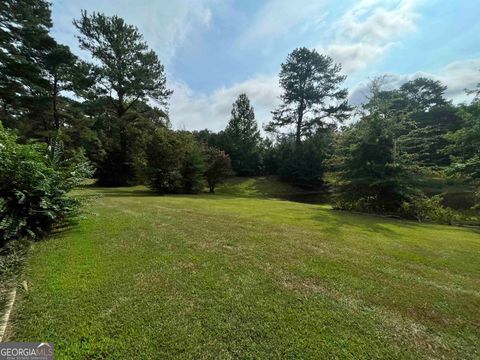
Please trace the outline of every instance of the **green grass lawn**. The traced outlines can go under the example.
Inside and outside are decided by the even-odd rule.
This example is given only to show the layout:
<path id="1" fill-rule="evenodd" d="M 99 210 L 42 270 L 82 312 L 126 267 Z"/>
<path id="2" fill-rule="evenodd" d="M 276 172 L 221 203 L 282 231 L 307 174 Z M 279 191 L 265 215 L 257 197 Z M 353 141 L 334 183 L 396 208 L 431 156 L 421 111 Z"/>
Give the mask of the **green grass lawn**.
<path id="1" fill-rule="evenodd" d="M 11 341 L 54 341 L 58 358 L 87 359 L 110 359 L 297 358 L 366 358 L 443 358 L 476 359 L 480 358 L 480 232 L 472 229 L 431 225 L 337 212 L 324 205 L 313 205 L 255 197 L 251 185 L 244 185 L 250 196 L 234 197 L 235 191 L 224 187 L 217 195 L 177 196 L 155 196 L 143 188 L 85 189 L 81 192 L 102 194 L 94 200 L 77 226 L 34 245 L 30 250 L 23 276 L 28 284 L 28 292 L 20 290 L 8 334 Z"/>

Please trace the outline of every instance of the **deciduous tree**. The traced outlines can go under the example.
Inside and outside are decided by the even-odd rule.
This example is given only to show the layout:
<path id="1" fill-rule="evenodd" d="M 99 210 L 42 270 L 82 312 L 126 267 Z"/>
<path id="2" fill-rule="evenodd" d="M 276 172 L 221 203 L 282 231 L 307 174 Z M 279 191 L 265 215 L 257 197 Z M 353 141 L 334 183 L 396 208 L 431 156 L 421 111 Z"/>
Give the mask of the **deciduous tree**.
<path id="1" fill-rule="evenodd" d="M 206 180 L 209 187 L 209 192 L 214 193 L 217 185 L 223 180 L 232 174 L 232 170 L 230 158 L 225 152 L 212 147 L 207 147 L 205 151 L 206 153 L 207 164 L 206 168 L 205 175 Z"/>

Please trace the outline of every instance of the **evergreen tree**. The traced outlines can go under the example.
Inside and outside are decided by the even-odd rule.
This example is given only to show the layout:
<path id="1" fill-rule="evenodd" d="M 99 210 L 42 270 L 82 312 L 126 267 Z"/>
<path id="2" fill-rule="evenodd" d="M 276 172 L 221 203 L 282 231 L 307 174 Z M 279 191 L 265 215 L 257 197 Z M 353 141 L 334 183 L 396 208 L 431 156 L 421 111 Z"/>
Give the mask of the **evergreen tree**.
<path id="1" fill-rule="evenodd" d="M 166 101 L 172 92 L 166 88 L 166 80 L 164 68 L 154 51 L 150 50 L 136 27 L 126 24 L 123 19 L 116 16 L 108 17 L 100 13 L 93 13 L 89 15 L 84 10 L 80 19 L 73 22 L 80 32 L 79 40 L 81 48 L 89 51 L 98 64 L 92 65 L 97 76 L 95 84 L 90 89 L 91 98 L 106 98 L 111 110 L 109 120 L 113 122 L 111 130 L 118 135 L 118 140 L 112 148 L 106 148 L 107 154 L 105 166 L 110 170 L 101 172 L 102 176 L 99 181 L 109 185 L 120 185 L 128 183 L 135 178 L 135 170 L 130 160 L 132 156 L 129 142 L 128 129 L 129 122 L 135 121 L 136 116 L 133 111 L 140 101 L 145 102 L 149 99 L 153 99 L 162 105 L 166 105 Z"/>
<path id="2" fill-rule="evenodd" d="M 336 161 L 339 172 L 339 185 L 337 191 L 337 206 L 341 208 L 380 213 L 399 213 L 403 203 L 411 196 L 410 179 L 411 170 L 408 157 L 399 149 L 398 140 L 404 131 L 404 113 L 401 106 L 396 106 L 401 101 L 395 91 L 381 91 L 381 80 L 375 78 L 370 89 L 372 94 L 364 108 L 362 119 L 351 126 L 340 136 L 337 144 Z"/>
<path id="3" fill-rule="evenodd" d="M 87 87 L 92 84 L 89 80 L 89 66 L 85 63 L 77 58 L 70 50 L 68 46 L 55 43 L 55 45 L 45 54 L 44 63 L 45 76 L 49 84 L 49 94 L 51 101 L 52 126 L 55 133 L 58 133 L 67 121 L 68 114 L 63 104 L 68 101 L 62 94 L 66 91 L 74 92 L 81 95 Z"/>
<path id="4" fill-rule="evenodd" d="M 294 126 L 296 144 L 300 143 L 303 137 L 313 133 L 317 127 L 321 126 L 328 120 L 342 121 L 346 119 L 351 109 L 347 102 L 348 91 L 339 87 L 346 77 L 340 74 L 341 68 L 340 64 L 335 64 L 331 58 L 306 48 L 298 48 L 288 55 L 286 62 L 281 65 L 280 82 L 283 92 L 281 96 L 282 104 L 273 113 L 273 120 L 267 127 L 267 131 L 274 131 L 279 128 L 287 126 Z"/>
<path id="5" fill-rule="evenodd" d="M 231 118 L 224 132 L 225 141 L 224 143 L 225 149 L 230 156 L 232 162 L 232 166 L 235 172 L 239 175 L 253 175 L 259 173 L 261 166 L 260 148 L 261 144 L 261 138 L 255 118 L 254 111 L 246 94 L 241 94 L 234 103 L 231 113 Z"/>
<path id="6" fill-rule="evenodd" d="M 440 81 L 429 79 L 424 77 L 420 77 L 405 83 L 400 87 L 400 92 L 405 96 L 408 101 L 410 108 L 419 111 L 426 111 L 433 107 L 447 105 L 447 102 L 444 96 L 447 87 L 443 85 Z"/>
<path id="7" fill-rule="evenodd" d="M 205 182 L 204 179 L 204 173 L 206 169 L 206 160 L 205 155 L 201 146 L 192 139 L 192 141 L 187 148 L 181 172 L 182 178 L 182 182 L 183 192 L 189 194 L 199 193 L 203 190 Z"/>
<path id="8" fill-rule="evenodd" d="M 475 98 L 472 103 L 467 105 L 463 104 L 459 106 L 458 115 L 463 119 L 464 125 L 462 128 L 451 132 L 445 135 L 445 139 L 449 141 L 449 145 L 446 149 L 446 154 L 450 155 L 452 159 L 451 171 L 467 176 L 468 179 L 478 183 L 480 182 L 480 98 Z"/>
<path id="9" fill-rule="evenodd" d="M 403 84 L 397 93 L 404 98 L 403 105 L 405 113 L 408 113 L 408 132 L 402 136 L 401 143 L 403 150 L 413 155 L 418 162 L 424 166 L 448 166 L 450 163 L 449 155 L 444 151 L 449 142 L 445 138 L 445 133 L 456 131 L 462 127 L 462 120 L 457 114 L 457 109 L 446 100 L 444 94 L 447 88 L 441 82 L 421 77 Z"/>
<path id="10" fill-rule="evenodd" d="M 315 134 L 311 135 L 299 144 L 295 140 L 294 136 L 288 135 L 280 138 L 277 145 L 277 172 L 283 179 L 305 188 L 317 187 L 322 184 L 327 162 L 332 155 L 333 151 L 333 142 L 336 125 L 330 124 L 317 129 Z"/>
<path id="11" fill-rule="evenodd" d="M 48 83 L 43 76 L 43 67 L 45 55 L 56 44 L 49 34 L 49 30 L 52 26 L 51 21 L 49 3 L 44 0 L 2 0 L 0 4 L 0 116 L 8 127 L 19 128 L 22 135 L 37 136 L 39 131 L 48 131 L 48 121 L 46 113 L 50 110 L 50 104 L 48 96 Z"/>
<path id="12" fill-rule="evenodd" d="M 462 128 L 462 119 L 458 114 L 457 109 L 451 105 L 432 107 L 429 111 L 412 113 L 410 117 L 415 126 L 402 140 L 404 150 L 413 155 L 420 165 L 427 166 L 444 167 L 450 165 L 451 158 L 446 150 L 448 146 L 448 140 L 444 137 L 447 133 L 456 131 Z"/>
<path id="13" fill-rule="evenodd" d="M 372 114 L 364 118 L 352 127 L 341 137 L 340 148 L 337 156 L 340 163 L 340 180 L 337 206 L 341 208 L 380 213 L 397 213 L 409 195 L 408 172 L 403 159 L 396 154 L 394 145 L 395 131 L 392 123 L 377 114 Z"/>

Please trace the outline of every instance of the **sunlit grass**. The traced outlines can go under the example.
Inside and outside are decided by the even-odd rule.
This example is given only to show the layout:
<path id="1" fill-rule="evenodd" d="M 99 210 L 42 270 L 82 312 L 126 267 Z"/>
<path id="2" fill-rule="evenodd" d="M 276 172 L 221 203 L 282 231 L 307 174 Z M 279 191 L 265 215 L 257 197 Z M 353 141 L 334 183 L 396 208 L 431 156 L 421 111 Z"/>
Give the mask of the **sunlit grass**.
<path id="1" fill-rule="evenodd" d="M 237 189 L 224 187 L 217 195 L 155 196 L 143 187 L 114 189 L 84 189 L 84 193 L 104 195 L 93 201 L 84 217 L 75 228 L 32 246 L 24 275 L 29 287 L 28 293 L 21 291 L 14 313 L 14 322 L 9 331 L 11 341 L 54 341 L 58 358 L 123 358 L 344 358 L 478 358 L 480 338 L 480 232 L 470 229 L 431 225 L 337 212 L 328 207 L 255 197 L 279 192 L 265 180 L 265 186 L 238 182 Z"/>

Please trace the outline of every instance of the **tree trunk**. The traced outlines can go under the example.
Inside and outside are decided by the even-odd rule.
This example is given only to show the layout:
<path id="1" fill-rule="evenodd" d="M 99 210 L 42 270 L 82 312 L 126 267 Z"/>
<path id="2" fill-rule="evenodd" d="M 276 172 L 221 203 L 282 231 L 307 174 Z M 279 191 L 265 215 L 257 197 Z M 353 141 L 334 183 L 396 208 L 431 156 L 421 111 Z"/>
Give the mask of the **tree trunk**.
<path id="1" fill-rule="evenodd" d="M 303 119 L 304 109 L 303 103 L 301 103 L 298 108 L 297 114 L 296 133 L 296 143 L 298 146 L 301 142 L 301 135 Z"/>
<path id="2" fill-rule="evenodd" d="M 209 193 L 212 193 L 212 195 L 215 191 L 215 187 L 216 185 L 214 181 L 210 181 L 208 182 L 209 188 Z"/>
<path id="3" fill-rule="evenodd" d="M 397 139 L 394 138 L 393 141 L 393 164 L 396 165 L 397 155 Z"/>
<path id="4" fill-rule="evenodd" d="M 119 182 L 123 185 L 126 185 L 131 175 L 127 162 L 128 143 L 127 134 L 126 124 L 123 118 L 126 112 L 124 104 L 124 97 L 122 93 L 118 93 L 117 118 L 119 129 L 120 153 L 120 164 L 122 177 Z"/>
<path id="5" fill-rule="evenodd" d="M 60 120 L 58 112 L 57 104 L 58 92 L 58 80 L 56 76 L 54 76 L 53 88 L 52 97 L 52 101 L 53 115 L 54 125 L 56 132 L 56 136 L 57 136 L 60 129 Z"/>

